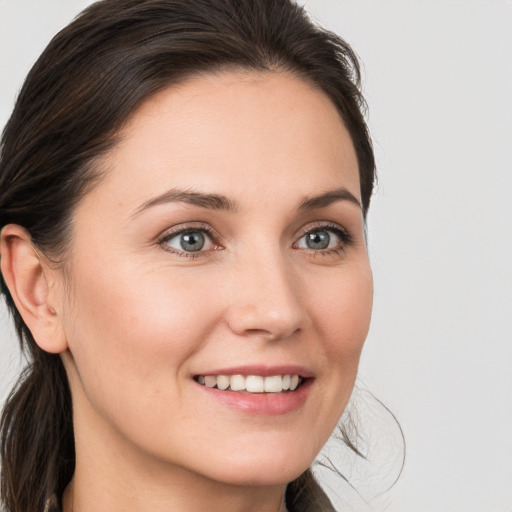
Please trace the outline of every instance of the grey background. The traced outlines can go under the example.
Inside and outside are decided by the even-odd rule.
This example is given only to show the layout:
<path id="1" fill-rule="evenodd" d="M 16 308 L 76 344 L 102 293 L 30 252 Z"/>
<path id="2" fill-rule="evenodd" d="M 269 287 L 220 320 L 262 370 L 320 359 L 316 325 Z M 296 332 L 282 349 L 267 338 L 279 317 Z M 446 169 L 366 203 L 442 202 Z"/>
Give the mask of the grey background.
<path id="1" fill-rule="evenodd" d="M 354 404 L 364 431 L 368 426 L 377 456 L 369 464 L 347 457 L 344 469 L 365 497 L 371 498 L 374 488 L 387 487 L 387 465 L 399 466 L 400 442 L 391 422 L 365 400 L 364 389 L 369 389 L 397 415 L 407 440 L 407 457 L 403 474 L 392 490 L 373 499 L 374 507 L 395 512 L 511 512 L 512 506 L 512 236 L 511 232 L 512 152 L 512 2 L 503 0 L 309 0 L 305 5 L 314 17 L 351 43 L 364 63 L 364 81 L 380 179 L 369 220 L 369 245 L 376 283 L 374 317 L 360 367 L 360 392 Z M 4 126 L 23 78 L 52 35 L 90 2 L 83 0 L 0 0 L 0 126 Z M 0 312 L 0 400 L 5 397 L 20 362 L 12 331 L 3 307 Z M 362 500 L 327 475 L 327 485 L 348 496 L 342 504 L 353 510 L 366 509 Z"/>

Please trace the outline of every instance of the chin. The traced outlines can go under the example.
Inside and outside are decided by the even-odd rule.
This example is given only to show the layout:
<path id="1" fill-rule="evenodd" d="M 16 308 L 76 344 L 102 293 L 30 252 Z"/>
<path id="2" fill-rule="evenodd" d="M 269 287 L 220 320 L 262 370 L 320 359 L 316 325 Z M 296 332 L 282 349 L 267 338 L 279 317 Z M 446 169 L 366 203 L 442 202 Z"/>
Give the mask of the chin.
<path id="1" fill-rule="evenodd" d="M 250 454 L 239 452 L 238 456 L 217 464 L 215 470 L 215 475 L 211 475 L 215 480 L 235 485 L 248 486 L 268 486 L 285 485 L 300 476 L 314 462 L 314 455 L 308 457 L 297 445 L 294 452 L 276 451 L 266 453 Z"/>
<path id="2" fill-rule="evenodd" d="M 230 471 L 217 476 L 215 480 L 224 483 L 239 486 L 255 486 L 268 487 L 286 485 L 301 475 L 310 466 L 303 466 L 297 467 L 289 465 L 278 470 L 272 467 L 272 461 L 264 468 L 244 468 L 243 471 Z"/>

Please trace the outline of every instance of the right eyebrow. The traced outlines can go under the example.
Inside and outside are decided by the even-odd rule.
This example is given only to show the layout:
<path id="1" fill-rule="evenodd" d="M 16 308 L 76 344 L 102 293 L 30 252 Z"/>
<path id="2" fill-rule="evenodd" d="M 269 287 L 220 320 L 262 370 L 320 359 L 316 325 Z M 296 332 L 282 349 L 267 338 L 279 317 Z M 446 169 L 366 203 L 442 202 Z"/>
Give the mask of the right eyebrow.
<path id="1" fill-rule="evenodd" d="M 146 210 L 160 204 L 175 202 L 181 202 L 194 205 L 203 208 L 217 210 L 223 210 L 231 212 L 238 212 L 239 208 L 236 202 L 223 195 L 203 193 L 177 189 L 172 189 L 145 202 L 131 214 L 135 216 Z"/>
<path id="2" fill-rule="evenodd" d="M 298 209 L 300 211 L 324 208 L 329 206 L 331 204 L 340 201 L 347 201 L 354 204 L 362 209 L 360 201 L 349 190 L 343 187 L 337 189 L 331 190 L 319 195 L 311 197 L 307 197 L 301 204 Z"/>

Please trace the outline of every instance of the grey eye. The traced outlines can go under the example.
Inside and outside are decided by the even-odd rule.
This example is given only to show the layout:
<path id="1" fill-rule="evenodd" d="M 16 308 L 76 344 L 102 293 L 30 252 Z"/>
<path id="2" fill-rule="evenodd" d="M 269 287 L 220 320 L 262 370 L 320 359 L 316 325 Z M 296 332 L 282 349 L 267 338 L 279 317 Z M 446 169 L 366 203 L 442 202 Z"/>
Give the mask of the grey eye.
<path id="1" fill-rule="evenodd" d="M 307 249 L 320 251 L 333 248 L 338 246 L 342 240 L 340 235 L 336 233 L 333 229 L 327 229 L 323 230 L 317 230 L 311 231 L 302 236 L 297 243 L 297 247 Z"/>
<path id="2" fill-rule="evenodd" d="M 203 250 L 207 250 L 211 247 L 212 243 L 208 235 L 202 231 L 198 230 L 194 231 L 189 231 L 177 234 L 168 239 L 165 243 L 170 247 L 187 252 L 197 252 Z"/>
<path id="3" fill-rule="evenodd" d="M 194 232 L 192 233 L 182 234 L 180 237 L 180 245 L 183 250 L 191 252 L 195 252 L 200 250 L 204 248 L 205 242 L 205 238 L 202 232 Z"/>
<path id="4" fill-rule="evenodd" d="M 308 248 L 313 249 L 320 250 L 325 249 L 329 247 L 330 237 L 329 233 L 326 231 L 316 231 L 318 232 L 309 233 L 305 236 L 306 240 L 306 244 Z"/>

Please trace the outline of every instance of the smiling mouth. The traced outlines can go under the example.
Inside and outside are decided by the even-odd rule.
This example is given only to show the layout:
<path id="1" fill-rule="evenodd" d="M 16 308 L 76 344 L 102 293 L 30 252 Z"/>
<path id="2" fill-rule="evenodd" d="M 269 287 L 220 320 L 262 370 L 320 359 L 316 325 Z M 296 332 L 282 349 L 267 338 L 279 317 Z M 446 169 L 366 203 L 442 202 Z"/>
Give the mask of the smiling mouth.
<path id="1" fill-rule="evenodd" d="M 240 375 L 197 375 L 193 379 L 201 385 L 223 391 L 231 391 L 251 393 L 275 393 L 292 392 L 299 388 L 306 379 L 298 375 L 280 375 L 266 376 L 250 375 L 246 376 Z"/>

